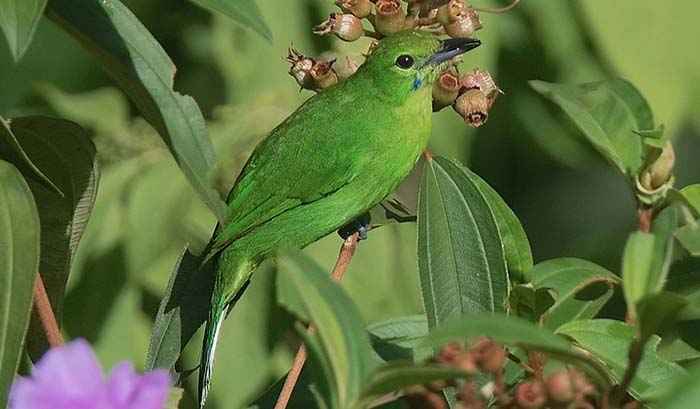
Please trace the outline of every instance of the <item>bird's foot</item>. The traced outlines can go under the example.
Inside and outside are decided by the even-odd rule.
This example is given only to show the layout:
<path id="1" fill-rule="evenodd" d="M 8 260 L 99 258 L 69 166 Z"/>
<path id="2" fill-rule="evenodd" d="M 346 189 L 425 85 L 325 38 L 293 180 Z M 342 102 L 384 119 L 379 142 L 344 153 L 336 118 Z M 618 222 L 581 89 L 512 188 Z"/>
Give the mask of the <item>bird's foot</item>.
<path id="1" fill-rule="evenodd" d="M 347 239 L 349 237 L 355 233 L 359 233 L 358 240 L 366 240 L 368 236 L 368 232 L 371 228 L 369 212 L 358 217 L 339 229 L 338 233 L 343 240 Z"/>

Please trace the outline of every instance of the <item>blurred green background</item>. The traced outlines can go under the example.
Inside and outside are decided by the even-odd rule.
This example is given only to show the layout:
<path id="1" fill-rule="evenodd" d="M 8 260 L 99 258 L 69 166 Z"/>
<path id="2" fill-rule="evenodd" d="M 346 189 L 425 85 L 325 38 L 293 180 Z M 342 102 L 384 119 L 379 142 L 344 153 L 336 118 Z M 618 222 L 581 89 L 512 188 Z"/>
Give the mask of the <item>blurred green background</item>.
<path id="1" fill-rule="evenodd" d="M 478 34 L 484 45 L 466 57 L 463 68 L 480 67 L 490 70 L 505 93 L 493 108 L 489 122 L 478 131 L 467 127 L 449 108 L 435 115 L 432 151 L 461 160 L 494 186 L 521 219 L 531 242 L 536 261 L 562 256 L 584 257 L 618 272 L 620 253 L 627 234 L 635 225 L 634 198 L 625 181 L 595 154 L 559 112 L 526 85 L 530 79 L 564 82 L 589 82 L 619 75 L 633 81 L 649 99 L 657 119 L 672 134 L 678 158 L 677 185 L 700 181 L 700 108 L 700 53 L 696 52 L 700 29 L 695 21 L 700 5 L 689 0 L 663 4 L 649 0 L 614 2 L 603 0 L 524 0 L 511 14 L 482 16 L 484 27 Z M 68 337 L 84 337 L 94 344 L 106 368 L 125 358 L 143 365 L 152 321 L 173 265 L 186 243 L 200 249 L 209 237 L 214 220 L 189 187 L 158 137 L 94 62 L 73 40 L 48 21 L 42 21 L 33 44 L 19 65 L 13 65 L 5 43 L 0 41 L 0 115 L 7 117 L 38 113 L 67 117 L 92 131 L 103 168 L 96 208 L 82 242 L 69 287 L 63 324 Z M 176 90 L 194 96 L 209 121 L 209 133 L 217 148 L 219 166 L 213 179 L 220 190 L 226 191 L 254 144 L 311 94 L 300 91 L 287 72 L 286 51 L 290 44 L 312 56 L 327 51 L 358 56 L 368 46 L 366 40 L 350 44 L 311 35 L 311 28 L 333 10 L 332 0 L 257 0 L 275 38 L 271 44 L 220 16 L 212 15 L 185 1 L 133 0 L 126 3 L 156 37 L 177 65 Z M 273 305 L 272 268 L 258 272 L 248 295 L 225 324 L 219 350 L 210 407 L 242 407 L 286 371 L 293 349 L 288 318 Z M 368 323 L 421 311 L 415 252 L 415 225 L 405 224 L 387 226 L 372 232 L 368 241 L 361 244 L 344 283 Z M 306 251 L 330 271 L 341 240 L 332 234 Z M 401 188 L 406 202 L 413 202 L 414 181 Z M 200 343 L 196 340 L 187 350 L 193 368 Z M 497 1 L 481 0 L 475 6 L 499 5 Z M 192 404 L 191 387 L 185 397 Z"/>

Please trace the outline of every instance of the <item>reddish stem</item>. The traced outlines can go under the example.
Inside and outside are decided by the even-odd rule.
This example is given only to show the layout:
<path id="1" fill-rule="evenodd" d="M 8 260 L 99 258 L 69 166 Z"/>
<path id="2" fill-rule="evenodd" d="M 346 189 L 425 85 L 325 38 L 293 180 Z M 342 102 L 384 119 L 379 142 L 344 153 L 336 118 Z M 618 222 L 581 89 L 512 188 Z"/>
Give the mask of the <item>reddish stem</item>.
<path id="1" fill-rule="evenodd" d="M 41 275 L 37 273 L 34 288 L 34 307 L 40 321 L 48 342 L 51 347 L 61 346 L 64 342 L 48 297 Z"/>
<path id="2" fill-rule="evenodd" d="M 287 406 L 305 363 L 307 354 L 303 343 L 299 348 L 296 354 L 291 368 L 286 378 L 279 396 L 273 409 L 285 409 Z M 341 246 L 338 257 L 331 275 L 332 279 L 336 281 L 341 281 L 352 259 L 358 244 L 359 233 L 355 233 L 346 239 Z M 308 331 L 313 333 L 313 327 L 309 326 Z"/>
<path id="3" fill-rule="evenodd" d="M 638 218 L 639 230 L 646 233 L 650 232 L 653 216 L 653 209 L 647 208 L 640 208 L 638 211 Z"/>

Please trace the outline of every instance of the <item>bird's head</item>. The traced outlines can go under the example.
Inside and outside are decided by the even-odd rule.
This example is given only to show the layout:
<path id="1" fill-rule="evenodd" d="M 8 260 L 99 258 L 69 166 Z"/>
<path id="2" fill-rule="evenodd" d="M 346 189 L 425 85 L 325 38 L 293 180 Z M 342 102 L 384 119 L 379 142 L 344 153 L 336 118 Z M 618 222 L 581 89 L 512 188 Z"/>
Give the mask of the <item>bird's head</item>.
<path id="1" fill-rule="evenodd" d="M 424 88 L 429 88 L 450 60 L 457 56 L 477 47 L 481 44 L 479 40 L 468 38 L 452 38 L 441 41 L 432 34 L 411 30 L 392 35 L 381 40 L 358 73 L 370 77 L 380 92 L 393 98 L 403 99 Z"/>

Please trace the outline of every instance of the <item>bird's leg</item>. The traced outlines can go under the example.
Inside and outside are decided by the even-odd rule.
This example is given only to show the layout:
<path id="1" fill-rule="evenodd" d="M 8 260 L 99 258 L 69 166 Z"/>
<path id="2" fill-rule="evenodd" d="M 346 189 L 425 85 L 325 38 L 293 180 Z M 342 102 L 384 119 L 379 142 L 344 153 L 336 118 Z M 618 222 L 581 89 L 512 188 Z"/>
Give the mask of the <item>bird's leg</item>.
<path id="1" fill-rule="evenodd" d="M 353 220 L 339 229 L 338 232 L 341 238 L 346 239 L 350 236 L 355 233 L 359 233 L 359 240 L 363 240 L 367 239 L 368 232 L 371 227 L 370 221 L 370 217 L 369 213 L 364 213 Z"/>

